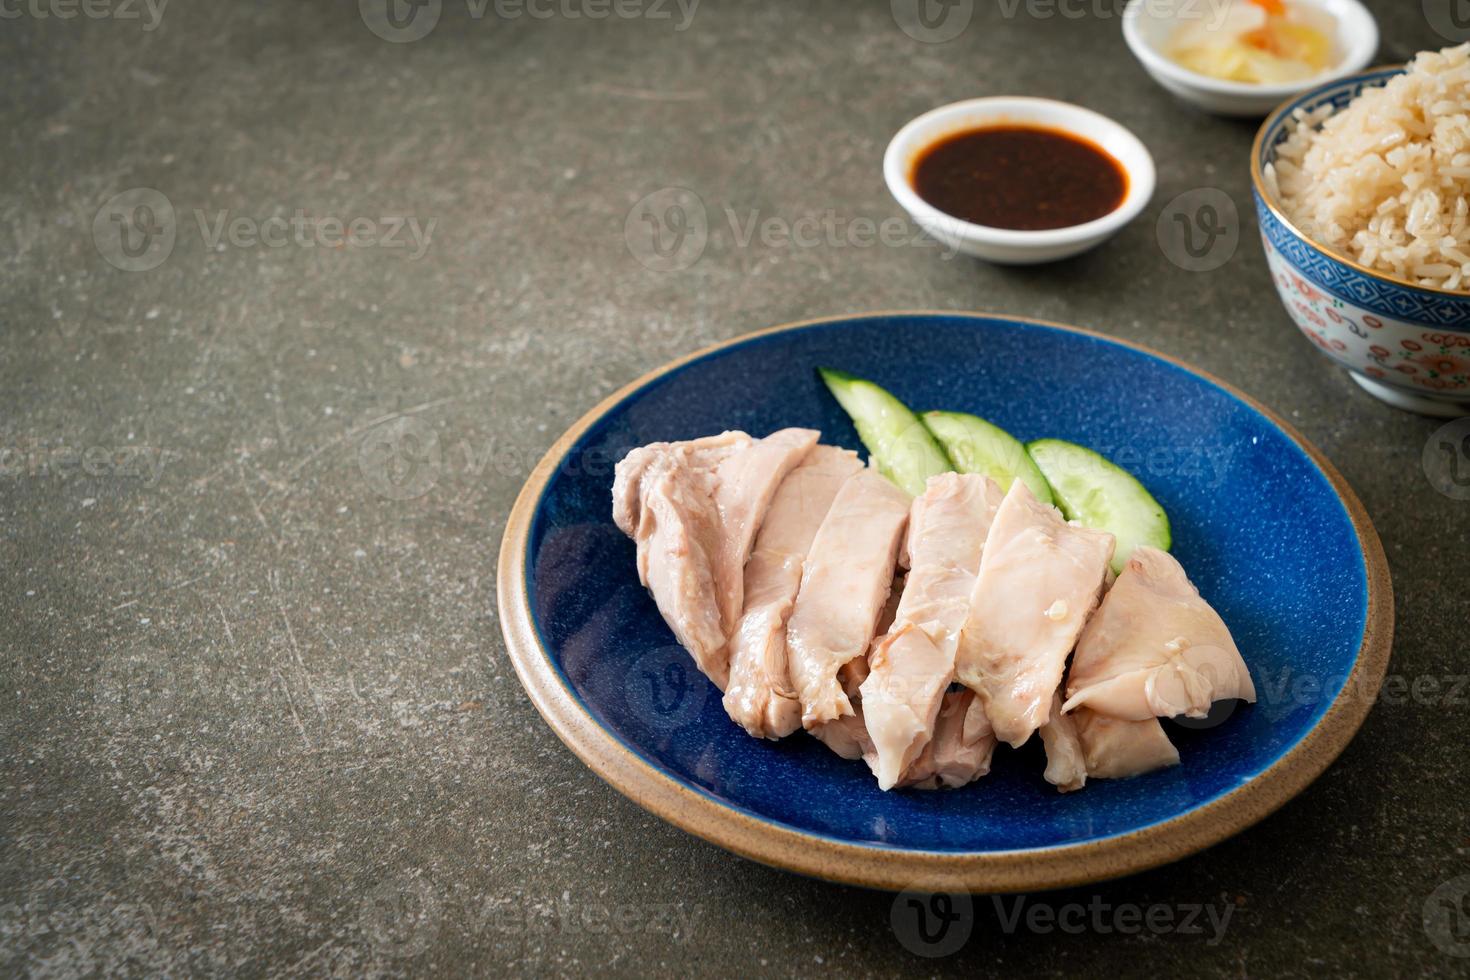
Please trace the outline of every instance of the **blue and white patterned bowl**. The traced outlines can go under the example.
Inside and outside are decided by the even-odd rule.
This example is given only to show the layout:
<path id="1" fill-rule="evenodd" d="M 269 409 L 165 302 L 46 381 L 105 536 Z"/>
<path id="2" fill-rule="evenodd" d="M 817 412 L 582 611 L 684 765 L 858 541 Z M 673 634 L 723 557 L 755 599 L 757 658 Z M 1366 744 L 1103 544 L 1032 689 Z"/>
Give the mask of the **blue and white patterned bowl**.
<path id="1" fill-rule="evenodd" d="M 1382 86 L 1405 69 L 1398 67 L 1377 69 L 1328 83 L 1280 106 L 1263 124 L 1253 146 L 1251 163 L 1255 202 L 1265 253 L 1275 286 L 1292 321 L 1323 353 L 1352 372 L 1353 379 L 1376 397 L 1403 409 L 1448 417 L 1470 414 L 1470 293 L 1425 287 L 1368 268 L 1331 249 L 1311 241 L 1289 221 L 1270 196 L 1263 176 L 1266 165 L 1273 162 L 1278 146 L 1293 132 L 1295 110 L 1313 111 L 1325 105 L 1339 111 L 1365 89 Z"/>

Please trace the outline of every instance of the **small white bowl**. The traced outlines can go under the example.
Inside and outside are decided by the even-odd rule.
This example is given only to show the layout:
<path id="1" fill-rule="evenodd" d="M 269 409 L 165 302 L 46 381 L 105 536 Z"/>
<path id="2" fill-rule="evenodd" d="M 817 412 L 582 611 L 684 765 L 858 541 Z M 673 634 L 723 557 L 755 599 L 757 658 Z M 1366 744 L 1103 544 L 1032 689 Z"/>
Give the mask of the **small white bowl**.
<path id="1" fill-rule="evenodd" d="M 899 204 L 920 226 L 948 247 L 995 263 L 1023 265 L 1054 261 L 1088 251 L 1116 233 L 1142 211 L 1154 193 L 1156 176 L 1153 160 L 1143 143 L 1123 126 L 1093 111 L 1054 100 L 1023 97 L 990 97 L 957 102 L 930 111 L 906 124 L 891 140 L 884 157 L 884 181 Z M 1128 179 L 1124 200 L 1110 213 L 1084 224 L 1049 230 L 1013 230 L 974 224 L 937 209 L 919 196 L 910 180 L 914 163 L 929 147 L 954 134 L 993 125 L 1028 125 L 1054 129 L 1087 140 L 1106 151 L 1122 166 Z"/>
<path id="2" fill-rule="evenodd" d="M 1290 83 L 1266 85 L 1215 79 L 1184 68 L 1164 53 L 1175 31 L 1185 16 L 1218 17 L 1226 4 L 1244 4 L 1249 0 L 1131 0 L 1123 15 L 1123 35 L 1129 47 L 1151 77 L 1164 88 L 1187 102 L 1216 114 L 1244 117 L 1263 117 L 1284 100 L 1335 79 L 1361 71 L 1374 58 L 1379 42 L 1379 31 L 1373 15 L 1357 0 L 1287 0 L 1290 5 L 1310 8 L 1331 18 L 1336 28 L 1333 40 L 1334 64 L 1330 69 L 1310 78 Z"/>

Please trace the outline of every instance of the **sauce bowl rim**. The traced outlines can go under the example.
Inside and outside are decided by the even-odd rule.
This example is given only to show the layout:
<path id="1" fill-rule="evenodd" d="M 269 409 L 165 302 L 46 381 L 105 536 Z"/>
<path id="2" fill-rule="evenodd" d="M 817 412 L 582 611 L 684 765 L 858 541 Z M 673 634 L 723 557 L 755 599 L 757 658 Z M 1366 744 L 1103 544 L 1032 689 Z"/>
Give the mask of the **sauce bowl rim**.
<path id="1" fill-rule="evenodd" d="M 1146 145 L 1126 126 L 1097 111 L 1059 100 L 1028 96 L 990 96 L 954 101 L 934 108 L 910 120 L 892 137 L 885 152 L 883 166 L 886 184 L 900 206 L 924 227 L 932 225 L 958 237 L 996 244 L 1040 248 L 1076 243 L 1120 229 L 1140 214 L 1154 195 L 1157 177 L 1154 161 Z M 1123 199 L 1109 212 L 1087 222 L 1053 229 L 1033 230 L 1008 229 L 971 222 L 941 210 L 923 199 L 914 187 L 911 175 L 912 143 L 924 147 L 933 146 L 948 136 L 986 126 L 983 120 L 944 129 L 938 124 L 955 115 L 972 109 L 994 110 L 995 123 L 1004 121 L 1058 131 L 1101 149 L 1121 168 L 1128 182 Z M 1134 160 L 1130 161 L 1101 141 L 1065 121 L 1047 122 L 1023 118 L 1006 119 L 1007 108 L 1023 111 L 1044 106 L 1073 120 L 1085 119 L 1110 133 L 1110 139 L 1129 147 Z"/>

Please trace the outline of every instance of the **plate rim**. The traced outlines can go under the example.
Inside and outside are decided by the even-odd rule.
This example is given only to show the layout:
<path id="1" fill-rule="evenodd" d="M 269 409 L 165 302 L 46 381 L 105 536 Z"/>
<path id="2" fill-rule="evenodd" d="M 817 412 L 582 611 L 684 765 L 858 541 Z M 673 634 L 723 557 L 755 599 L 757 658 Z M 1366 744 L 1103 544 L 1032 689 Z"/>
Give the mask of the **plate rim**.
<path id="1" fill-rule="evenodd" d="M 1387 560 L 1374 525 L 1351 486 L 1317 448 L 1270 408 L 1213 374 L 1149 346 L 1093 330 L 1036 318 L 1001 313 L 920 309 L 879 311 L 808 318 L 744 333 L 667 362 L 618 388 L 572 424 L 541 457 L 522 487 L 506 519 L 497 564 L 497 599 L 501 631 L 519 681 L 544 721 L 587 767 L 639 806 L 683 830 L 741 856 L 776 868 L 837 882 L 892 891 L 999 893 L 1070 887 L 1133 874 L 1192 855 L 1250 827 L 1283 806 L 1325 771 L 1353 738 L 1375 702 L 1389 663 L 1394 629 L 1394 600 Z M 1355 530 L 1364 562 L 1367 603 L 1362 642 L 1341 690 L 1315 725 L 1262 773 L 1200 807 L 1132 831 L 1092 841 L 1016 850 L 979 852 L 916 850 L 845 842 L 750 815 L 696 791 L 644 761 L 595 719 L 566 685 L 539 638 L 529 604 L 527 550 L 539 502 L 562 458 L 578 439 L 624 399 L 658 379 L 693 362 L 757 338 L 835 323 L 901 317 L 935 317 L 1012 322 L 1072 333 L 1144 353 L 1210 382 L 1260 413 L 1296 443 L 1333 487 Z"/>

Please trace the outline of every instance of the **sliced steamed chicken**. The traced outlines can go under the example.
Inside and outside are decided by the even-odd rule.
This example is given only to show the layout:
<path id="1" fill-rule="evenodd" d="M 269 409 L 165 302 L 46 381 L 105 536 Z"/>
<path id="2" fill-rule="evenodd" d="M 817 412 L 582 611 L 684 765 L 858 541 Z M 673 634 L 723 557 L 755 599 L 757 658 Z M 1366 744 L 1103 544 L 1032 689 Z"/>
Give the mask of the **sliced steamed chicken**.
<path id="1" fill-rule="evenodd" d="M 1060 686 L 1067 657 L 1098 600 L 1115 544 L 1113 535 L 1066 522 L 1055 508 L 1038 502 L 1021 479 L 1014 482 L 998 510 L 986 541 L 956 659 L 956 678 L 978 694 L 998 740 L 1018 747 L 1050 719 L 1053 697 Z"/>
<path id="2" fill-rule="evenodd" d="M 821 741 L 842 758 L 853 760 L 869 757 L 873 750 L 872 743 L 867 731 L 861 704 L 852 705 L 853 713 L 833 720 L 813 725 L 809 730 L 810 734 Z"/>
<path id="3" fill-rule="evenodd" d="M 730 584 L 719 593 L 722 620 L 728 628 L 736 623 L 743 609 L 743 570 L 751 553 L 758 529 L 762 526 L 775 495 L 793 469 L 803 462 L 817 444 L 820 433 L 811 429 L 789 428 L 775 432 L 741 452 L 726 457 L 719 465 L 715 499 L 723 531 L 717 552 L 716 582 Z"/>
<path id="4" fill-rule="evenodd" d="M 853 452 L 829 446 L 818 446 L 784 479 L 773 498 L 744 571 L 744 610 L 729 640 L 730 674 L 723 704 L 729 716 L 752 736 L 777 739 L 790 734 L 800 727 L 801 706 L 791 685 L 786 652 L 786 625 L 800 586 L 803 565 L 817 531 L 842 485 L 864 467 Z"/>
<path id="5" fill-rule="evenodd" d="M 1050 714 L 1050 720 L 1039 728 L 1038 733 L 1044 745 L 1047 763 L 1044 774 L 1046 780 L 1056 786 L 1060 792 L 1068 792 L 1080 789 L 1084 786 L 1089 772 L 1086 762 L 1084 749 L 1075 720 L 1061 712 L 1060 696 L 1054 693 Z"/>
<path id="6" fill-rule="evenodd" d="M 613 517 L 618 526 L 636 542 L 640 580 L 650 590 L 665 621 L 705 675 L 723 689 L 728 676 L 727 640 L 743 601 L 743 568 L 754 536 L 775 491 L 786 474 L 811 450 L 819 434 L 811 430 L 787 429 L 760 441 L 738 431 L 685 442 L 651 444 L 632 451 L 617 465 L 613 493 Z"/>
<path id="7" fill-rule="evenodd" d="M 840 669 L 852 659 L 865 655 L 890 589 L 911 497 L 870 468 L 857 473 L 843 485 L 821 525 L 807 557 L 799 591 L 787 628 L 787 650 L 792 679 L 803 709 L 802 722 L 808 728 L 854 713 L 838 677 Z"/>
<path id="8" fill-rule="evenodd" d="M 1086 708 L 1080 708 L 1063 716 L 1075 720 L 1076 732 L 1082 748 L 1087 774 L 1096 778 L 1124 778 L 1179 764 L 1180 757 L 1156 717 L 1141 721 L 1127 721 L 1111 718 Z"/>
<path id="9" fill-rule="evenodd" d="M 666 623 L 708 677 L 722 683 L 729 667 L 724 654 L 726 635 L 720 612 L 719 585 L 714 579 L 721 532 L 718 512 L 714 499 L 719 462 L 749 447 L 755 441 L 743 432 L 726 432 L 719 435 L 678 443 L 655 443 L 631 451 L 616 467 L 613 494 L 614 523 L 636 541 L 639 578 L 652 594 Z"/>
<path id="10" fill-rule="evenodd" d="M 913 501 L 906 542 L 909 571 L 891 629 L 875 644 L 868 658 L 869 675 L 860 687 L 864 716 L 874 747 L 872 767 L 882 789 L 894 787 L 931 738 L 943 695 L 953 678 L 955 650 L 966 615 L 985 539 L 1003 496 L 997 484 L 985 476 L 950 473 L 929 478 L 924 494 Z"/>
<path id="11" fill-rule="evenodd" d="M 1205 717 L 1213 701 L 1227 699 L 1256 700 L 1254 687 L 1248 670 L 1223 620 L 1200 596 L 1175 558 L 1157 549 L 1143 546 L 1137 548 L 1079 641 L 1069 677 L 1065 712 L 1086 706 L 1098 713 L 1125 721 L 1144 721 L 1159 717 Z"/>
<path id="12" fill-rule="evenodd" d="M 933 734 L 901 779 L 899 786 L 918 789 L 959 788 L 989 773 L 996 740 L 983 707 L 972 691 L 961 689 L 944 693 L 936 719 Z"/>
<path id="13" fill-rule="evenodd" d="M 869 672 L 867 656 L 858 656 L 839 669 L 838 680 L 852 707 L 854 713 L 829 722 L 814 724 L 808 731 L 843 758 L 855 760 L 861 758 L 871 760 L 874 754 L 873 744 L 868 734 L 861 701 L 860 689 Z M 893 582 L 879 615 L 874 635 L 880 636 L 886 633 L 894 621 L 905 578 L 904 572 L 900 570 Z M 900 548 L 899 562 L 904 557 Z"/>

